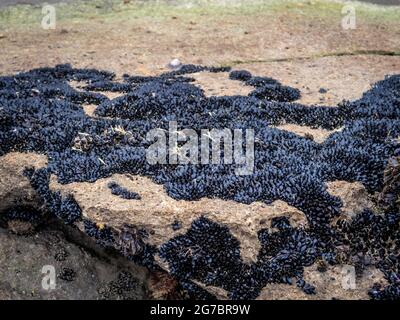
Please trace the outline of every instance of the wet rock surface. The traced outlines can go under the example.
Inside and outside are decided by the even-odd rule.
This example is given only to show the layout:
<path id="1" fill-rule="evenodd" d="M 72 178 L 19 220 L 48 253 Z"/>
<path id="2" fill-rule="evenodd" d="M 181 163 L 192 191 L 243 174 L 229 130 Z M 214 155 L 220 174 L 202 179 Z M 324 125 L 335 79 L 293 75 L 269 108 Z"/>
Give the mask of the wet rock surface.
<path id="1" fill-rule="evenodd" d="M 81 70 L 59 65 L 56 69 L 42 69 L 12 77 L 2 77 L 2 150 L 4 162 L 16 164 L 2 168 L 0 175 L 4 181 L 24 181 L 14 194 L 23 194 L 35 190 L 43 210 L 67 223 L 76 225 L 103 246 L 116 249 L 129 259 L 156 270 L 161 267 L 176 277 L 184 288 L 200 297 L 209 298 L 209 287 L 224 289 L 228 298 L 257 298 L 268 283 L 281 283 L 296 286 L 306 294 L 318 294 L 318 288 L 304 279 L 305 268 L 313 265 L 321 258 L 328 264 L 353 263 L 355 252 L 360 251 L 365 254 L 356 261 L 363 270 L 365 257 L 383 271 L 391 286 L 388 290 L 375 288 L 370 295 L 374 298 L 397 298 L 397 253 L 399 212 L 388 211 L 381 215 L 368 210 L 353 216 L 353 220 L 334 225 L 334 219 L 341 216 L 342 201 L 327 190 L 326 183 L 333 180 L 358 181 L 371 193 L 382 189 L 384 168 L 397 147 L 395 139 L 399 134 L 398 106 L 399 90 L 398 76 L 394 76 L 379 83 L 359 100 L 342 104 L 336 108 L 308 106 L 287 102 L 299 98 L 299 92 L 267 78 L 240 76 L 238 81 L 245 81 L 257 87 L 250 96 L 222 97 L 207 97 L 183 74 L 200 71 L 197 66 L 187 66 L 183 70 L 158 77 L 126 76 L 124 83 L 114 82 L 112 74 L 95 70 Z M 163 128 L 168 120 L 178 120 L 192 128 L 235 126 L 256 128 L 256 171 L 248 177 L 237 177 L 227 165 L 205 168 L 196 166 L 153 167 L 144 162 L 145 132 L 159 126 Z M 322 145 L 311 139 L 273 128 L 283 123 L 312 126 L 329 130 L 345 128 L 331 134 Z M 113 180 L 128 190 L 134 190 L 143 200 L 122 199 L 110 191 L 109 184 Z M 48 164 L 39 169 L 25 160 L 26 151 L 47 154 Z M 80 104 L 98 104 L 95 113 L 98 119 L 87 117 Z M 86 81 L 86 89 L 79 92 L 70 87 L 66 80 Z M 127 94 L 111 100 L 93 90 L 123 92 Z M 338 257 L 339 247 L 346 247 L 343 262 Z M 69 279 L 73 273 L 68 270 L 62 273 Z M 181 222 L 181 228 L 172 228 L 176 221 Z M 44 84 L 37 82 L 44 77 L 50 80 Z M 360 245 L 354 233 L 365 240 Z M 388 242 L 395 242 L 395 247 L 389 247 Z M 227 71 L 209 68 L 213 72 Z M 21 90 L 15 91 L 15 81 Z M 11 202 L 5 205 L 12 208 Z"/>

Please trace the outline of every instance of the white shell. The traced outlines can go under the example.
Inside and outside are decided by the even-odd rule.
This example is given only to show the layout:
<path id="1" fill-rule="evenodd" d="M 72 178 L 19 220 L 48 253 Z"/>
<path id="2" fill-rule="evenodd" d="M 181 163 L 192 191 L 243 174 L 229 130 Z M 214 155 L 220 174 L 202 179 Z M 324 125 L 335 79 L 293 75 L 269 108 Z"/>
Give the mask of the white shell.
<path id="1" fill-rule="evenodd" d="M 172 60 L 171 61 L 168 65 L 168 67 L 173 68 L 171 69 L 176 69 L 180 67 L 181 67 L 182 64 L 179 59 L 176 58 Z"/>

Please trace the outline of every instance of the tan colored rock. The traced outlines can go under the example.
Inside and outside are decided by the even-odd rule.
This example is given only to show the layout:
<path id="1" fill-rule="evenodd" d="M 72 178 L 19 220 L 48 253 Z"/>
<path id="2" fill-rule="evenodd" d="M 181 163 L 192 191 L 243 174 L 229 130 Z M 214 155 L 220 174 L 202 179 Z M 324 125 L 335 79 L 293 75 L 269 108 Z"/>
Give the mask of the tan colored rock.
<path id="1" fill-rule="evenodd" d="M 97 107 L 98 106 L 91 104 L 87 104 L 89 105 L 83 105 L 82 107 L 85 112 L 87 116 L 94 117 L 95 115 L 94 113 Z"/>
<path id="2" fill-rule="evenodd" d="M 360 278 L 355 278 L 355 287 L 351 288 L 346 285 L 346 266 L 343 265 L 329 266 L 326 272 L 318 272 L 316 264 L 305 269 L 304 280 L 316 288 L 316 295 L 310 295 L 306 294 L 294 284 L 293 285 L 281 284 L 269 284 L 264 287 L 257 299 L 262 300 L 330 300 L 334 298 L 344 300 L 364 300 L 369 299 L 368 291 L 374 283 L 380 283 L 387 286 L 387 282 L 384 278 L 383 273 L 374 267 L 367 268 Z"/>
<path id="3" fill-rule="evenodd" d="M 228 226 L 232 233 L 240 242 L 242 257 L 245 262 L 255 261 L 260 247 L 256 231 L 270 226 L 271 218 L 284 215 L 288 217 L 294 226 L 306 225 L 306 219 L 303 213 L 297 209 L 288 205 L 282 201 L 276 201 L 270 205 L 256 202 L 249 205 L 218 199 L 203 198 L 197 201 L 191 201 L 175 200 L 167 195 L 162 185 L 157 185 L 148 178 L 139 176 L 116 174 L 111 177 L 97 180 L 93 183 L 86 182 L 63 185 L 57 183 L 55 175 L 52 177 L 50 185 L 52 190 L 60 190 L 73 195 L 80 206 L 85 217 L 99 224 L 104 224 L 119 231 L 124 224 L 130 224 L 148 231 L 149 235 L 148 243 L 158 247 L 173 237 L 185 233 L 195 219 L 204 216 L 213 221 Z M 112 194 L 107 185 L 110 181 L 115 181 L 122 186 L 137 193 L 141 196 L 142 200 L 126 200 Z M 176 219 L 182 223 L 182 229 L 174 231 L 171 225 Z"/>
<path id="4" fill-rule="evenodd" d="M 341 218 L 349 219 L 353 217 L 364 209 L 372 209 L 374 206 L 370 196 L 365 188 L 361 183 L 357 182 L 350 182 L 338 180 L 338 181 L 327 182 L 328 192 L 332 195 L 340 198 L 343 202 L 343 206 L 341 209 Z"/>
<path id="5" fill-rule="evenodd" d="M 195 280 L 193 280 L 193 282 L 203 289 L 206 290 L 212 294 L 219 300 L 229 300 L 227 291 L 219 287 L 212 286 L 203 284 L 202 282 Z"/>
<path id="6" fill-rule="evenodd" d="M 31 187 L 28 179 L 23 174 L 24 169 L 27 167 L 41 168 L 47 165 L 47 156 L 31 153 L 16 153 L 12 152 L 0 158 L 0 212 L 17 205 L 27 205 L 36 206 L 38 203 L 38 199 L 35 191 Z"/>
<path id="7" fill-rule="evenodd" d="M 275 127 L 278 128 L 278 129 L 291 132 L 303 137 L 309 137 L 313 140 L 318 143 L 322 143 L 334 132 L 336 131 L 332 130 L 328 130 L 319 128 L 318 129 L 314 129 L 307 126 L 302 126 L 294 124 L 283 124 Z"/>
<path id="8" fill-rule="evenodd" d="M 242 258 L 246 262 L 252 262 L 256 260 L 260 247 L 256 233 L 261 229 L 269 227 L 272 218 L 284 215 L 288 217 L 293 226 L 306 225 L 306 218 L 302 212 L 280 200 L 276 201 L 269 205 L 258 202 L 248 205 L 226 200 L 204 198 L 197 201 L 191 201 L 175 200 L 167 195 L 162 185 L 157 185 L 148 178 L 126 174 L 116 174 L 111 177 L 98 180 L 94 183 L 84 182 L 63 185 L 57 182 L 56 176 L 52 176 L 50 186 L 52 190 L 60 190 L 65 193 L 72 194 L 82 209 L 83 216 L 100 225 L 106 225 L 120 232 L 123 224 L 129 224 L 146 230 L 149 234 L 148 243 L 158 247 L 173 237 L 185 233 L 195 219 L 204 216 L 216 222 L 227 226 L 232 233 L 240 242 Z M 46 165 L 46 157 L 29 153 L 10 153 L 0 158 L 0 211 L 12 206 L 16 203 L 36 205 L 38 200 L 27 179 L 22 173 L 25 167 L 32 167 L 39 168 Z M 142 200 L 127 200 L 112 194 L 107 185 L 110 181 L 114 181 L 127 188 L 136 192 L 141 196 Z M 176 219 L 182 223 L 182 229 L 174 231 L 171 225 Z"/>

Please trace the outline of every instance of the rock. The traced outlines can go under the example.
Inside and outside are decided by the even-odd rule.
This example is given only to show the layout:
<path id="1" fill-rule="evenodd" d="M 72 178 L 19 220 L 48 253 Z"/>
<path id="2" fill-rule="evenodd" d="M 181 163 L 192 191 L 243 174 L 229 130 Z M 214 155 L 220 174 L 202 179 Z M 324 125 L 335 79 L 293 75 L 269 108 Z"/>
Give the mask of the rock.
<path id="1" fill-rule="evenodd" d="M 148 272 L 144 269 L 130 262 L 109 255 L 105 256 L 105 251 L 88 245 L 85 241 L 80 240 L 78 245 L 74 243 L 76 239 L 71 234 L 67 235 L 60 229 L 56 225 L 52 224 L 32 235 L 19 236 L 4 229 L 0 228 L 0 272 L 1 276 L 0 285 L 0 300 L 11 299 L 15 300 L 26 299 L 32 300 L 57 299 L 67 300 L 76 299 L 90 300 L 107 299 L 149 299 L 147 286 Z M 56 277 L 56 289 L 45 290 L 42 286 L 42 281 L 45 275 L 42 271 L 43 266 L 53 266 L 56 275 L 62 273 L 64 269 L 72 269 L 76 271 L 76 275 L 73 281 L 66 281 Z M 129 272 L 132 276 L 135 285 L 129 291 L 125 290 L 117 296 L 103 296 L 104 288 L 116 288 L 120 282 L 120 276 L 121 272 Z M 61 250 L 68 250 L 69 255 L 60 261 L 55 255 Z M 74 242 L 70 241 L 74 238 Z"/>
<path id="2" fill-rule="evenodd" d="M 358 182 L 350 182 L 337 180 L 337 181 L 328 182 L 327 184 L 328 192 L 332 195 L 338 197 L 342 200 L 343 204 L 341 211 L 341 218 L 348 219 L 346 220 L 353 218 L 356 214 L 361 212 L 364 209 L 370 209 L 375 208 L 370 196 L 363 185 Z"/>
<path id="3" fill-rule="evenodd" d="M 281 124 L 283 125 L 276 126 L 276 128 L 294 133 L 305 138 L 310 139 L 311 135 L 313 140 L 318 143 L 323 143 L 331 134 L 335 132 L 335 130 L 328 130 L 320 128 L 314 129 L 316 128 L 311 128 L 307 126 L 302 126 L 294 124 Z"/>
<path id="4" fill-rule="evenodd" d="M 115 174 L 108 178 L 100 179 L 93 183 L 88 182 L 64 184 L 57 183 L 57 176 L 51 176 L 50 188 L 61 193 L 73 195 L 82 210 L 83 217 L 101 227 L 106 226 L 122 235 L 127 226 L 134 226 L 135 230 L 144 230 L 148 236 L 143 241 L 147 244 L 158 248 L 172 238 L 178 235 L 185 234 L 193 221 L 201 216 L 228 227 L 230 231 L 239 241 L 243 262 L 250 263 L 256 261 L 260 246 L 256 231 L 266 228 L 271 228 L 271 221 L 274 217 L 287 216 L 292 226 L 304 226 L 308 223 L 302 212 L 282 201 L 278 200 L 269 205 L 258 202 L 248 205 L 230 201 L 203 198 L 197 201 L 175 200 L 168 196 L 162 186 L 155 184 L 149 178 L 127 174 Z M 22 174 L 26 167 L 40 168 L 47 165 L 46 157 L 42 155 L 12 152 L 0 158 L 0 197 L 1 211 L 18 204 L 28 205 L 39 208 L 42 204 L 30 186 L 28 179 Z M 317 296 L 306 295 L 294 285 L 290 286 L 282 284 L 268 284 L 261 292 L 259 299 L 277 299 L 281 298 L 298 299 L 327 299 L 331 296 L 338 298 L 366 298 L 367 293 L 367 279 L 360 290 L 345 294 L 336 287 L 331 290 L 327 281 L 320 278 L 316 263 L 307 270 L 305 278 L 311 278 L 310 283 L 317 287 Z M 342 216 L 346 217 L 352 213 L 373 206 L 365 189 L 361 184 L 342 181 L 327 182 L 328 193 L 340 197 L 343 202 Z M 166 274 L 161 273 L 153 276 L 149 282 L 154 298 L 184 297 L 177 287 L 176 281 Z M 141 195 L 141 200 L 128 200 L 112 194 L 108 184 L 112 181 Z M 206 285 L 198 281 L 193 281 L 201 288 L 205 289 L 220 299 L 227 299 L 229 294 L 223 289 Z M 8 223 L 10 229 L 17 233 L 30 232 L 29 226 L 21 226 L 19 222 L 13 221 Z M 158 265 L 168 272 L 168 266 L 156 253 L 155 260 Z M 77 226 L 81 231 L 85 231 L 83 223 L 78 221 Z M 330 272 L 338 273 L 338 270 L 329 267 Z M 172 227 L 179 220 L 180 228 Z M 103 293 L 105 298 L 110 295 Z"/>
<path id="5" fill-rule="evenodd" d="M 0 212 L 2 212 L 17 205 L 21 206 L 22 205 L 37 207 L 40 199 L 37 196 L 35 191 L 31 188 L 29 180 L 23 175 L 24 169 L 28 167 L 40 168 L 47 165 L 47 156 L 30 153 L 9 153 L 1 158 L 0 163 Z"/>
<path id="6" fill-rule="evenodd" d="M 197 201 L 189 201 L 175 200 L 168 196 L 162 186 L 154 183 L 149 178 L 138 176 L 116 174 L 108 178 L 100 179 L 93 183 L 86 182 L 61 185 L 56 181 L 56 177 L 52 177 L 50 185 L 52 190 L 58 190 L 66 194 L 72 194 L 81 208 L 84 217 L 100 225 L 106 225 L 116 230 L 121 231 L 125 223 L 146 231 L 149 235 L 146 243 L 158 247 L 179 234 L 185 234 L 193 221 L 201 216 L 208 218 L 215 222 L 228 226 L 230 231 L 240 242 L 242 258 L 245 262 L 255 261 L 260 247 L 256 231 L 269 226 L 272 218 L 283 215 L 288 216 L 294 226 L 307 223 L 304 214 L 297 209 L 288 205 L 284 202 L 279 200 L 270 205 L 256 202 L 249 205 L 218 199 L 208 199 L 204 198 Z M 113 180 L 120 185 L 141 195 L 142 200 L 126 200 L 112 194 L 107 185 Z M 182 227 L 175 231 L 172 225 L 176 220 L 181 221 Z"/>
<path id="7" fill-rule="evenodd" d="M 288 217 L 293 226 L 306 225 L 306 218 L 302 212 L 280 200 L 274 202 L 270 205 L 256 202 L 249 205 L 218 199 L 202 199 L 198 201 L 181 201 L 175 200 L 168 196 L 162 186 L 156 184 L 146 177 L 116 174 L 108 178 L 100 179 L 93 183 L 85 182 L 62 185 L 58 183 L 56 177 L 52 176 L 50 186 L 53 191 L 58 190 L 65 194 L 72 194 L 82 210 L 83 217 L 99 225 L 105 225 L 119 232 L 128 224 L 144 230 L 148 233 L 147 244 L 158 247 L 172 238 L 180 234 L 185 234 L 193 221 L 200 216 L 204 216 L 220 224 L 227 225 L 232 233 L 240 242 L 242 257 L 245 262 L 255 262 L 260 246 L 257 236 L 257 231 L 270 226 L 272 218 L 284 215 Z M 23 173 L 24 168 L 31 167 L 39 168 L 46 165 L 46 157 L 29 153 L 10 153 L 0 158 L 0 195 L 1 211 L 11 207 L 17 203 L 22 203 L 36 207 L 40 206 L 40 202 Z M 136 192 L 141 196 L 142 200 L 128 200 L 112 194 L 108 186 L 110 181 L 115 181 L 120 185 Z M 181 228 L 176 230 L 171 226 L 177 221 L 181 221 Z M 167 266 L 156 257 L 162 267 L 167 270 Z M 79 223 L 78 227 L 84 232 L 83 224 Z"/>
<path id="8" fill-rule="evenodd" d="M 274 217 L 287 216 L 292 226 L 305 226 L 307 221 L 303 213 L 297 209 L 280 200 L 268 205 L 259 202 L 255 202 L 249 205 L 220 199 L 211 199 L 203 198 L 197 201 L 186 201 L 173 199 L 167 195 L 162 185 L 157 185 L 148 178 L 129 174 L 115 174 L 110 177 L 98 180 L 93 183 L 86 182 L 63 184 L 57 183 L 57 176 L 51 176 L 50 188 L 54 191 L 72 195 L 82 209 L 83 218 L 87 219 L 94 223 L 101 228 L 109 227 L 118 234 L 122 233 L 128 227 L 145 231 L 147 237 L 139 240 L 157 248 L 172 238 L 178 235 L 185 234 L 195 219 L 203 216 L 217 223 L 228 227 L 233 236 L 239 241 L 243 262 L 250 263 L 255 262 L 261 246 L 256 233 L 262 229 L 271 227 L 271 221 Z M 28 153 L 18 153 L 14 152 L 0 158 L 0 201 L 2 210 L 18 203 L 29 204 L 36 207 L 40 206 L 39 200 L 30 186 L 28 180 L 23 174 L 24 167 L 33 166 L 38 168 L 46 165 L 46 157 Z M 333 195 L 341 197 L 344 204 L 342 211 L 344 215 L 371 206 L 365 190 L 360 184 L 340 181 L 328 182 L 328 191 Z M 294 286 L 268 284 L 261 294 L 263 298 L 269 299 L 294 290 L 293 298 L 304 298 L 304 293 Z M 175 292 L 175 279 L 157 275 L 158 284 L 153 285 L 156 298 L 171 297 Z M 141 200 L 128 200 L 112 194 L 108 185 L 112 180 L 123 187 L 136 192 L 141 196 Z M 222 289 L 205 285 L 195 280 L 196 284 L 222 299 L 227 299 L 227 293 Z M 155 262 L 168 273 L 168 266 L 156 253 Z M 85 231 L 83 222 L 78 222 L 77 226 L 81 231 Z M 279 294 L 268 290 L 272 287 L 279 291 L 281 286 L 283 291 Z M 172 228 L 177 220 L 180 224 L 181 228 Z M 265 295 L 266 290 L 271 293 Z"/>
<path id="9" fill-rule="evenodd" d="M 373 267 L 367 268 L 363 273 L 363 277 L 355 279 L 355 287 L 351 287 L 344 285 L 346 280 L 345 278 L 346 274 L 345 271 L 347 266 L 343 265 L 329 266 L 326 272 L 318 272 L 316 264 L 305 269 L 304 278 L 307 282 L 316 287 L 316 295 L 308 295 L 294 285 L 290 286 L 283 284 L 270 284 L 266 285 L 257 299 L 260 300 L 330 300 L 333 298 L 347 300 L 362 300 L 369 299 L 368 295 L 368 291 L 372 283 L 388 284 L 382 272 Z"/>
<path id="10" fill-rule="evenodd" d="M 25 221 L 17 220 L 10 220 L 12 221 L 8 221 L 8 229 L 12 231 L 14 233 L 20 235 L 27 235 L 33 233 L 34 229 L 34 226 L 30 223 Z"/>

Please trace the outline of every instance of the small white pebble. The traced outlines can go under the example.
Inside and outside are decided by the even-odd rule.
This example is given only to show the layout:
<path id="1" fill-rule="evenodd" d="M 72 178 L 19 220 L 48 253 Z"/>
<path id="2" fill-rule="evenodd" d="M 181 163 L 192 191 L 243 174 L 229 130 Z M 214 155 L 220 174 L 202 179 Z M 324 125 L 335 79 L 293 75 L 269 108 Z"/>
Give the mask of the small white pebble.
<path id="1" fill-rule="evenodd" d="M 168 65 L 169 68 L 174 69 L 179 69 L 182 65 L 182 64 L 179 59 L 175 58 L 176 59 L 171 60 L 169 64 Z"/>

